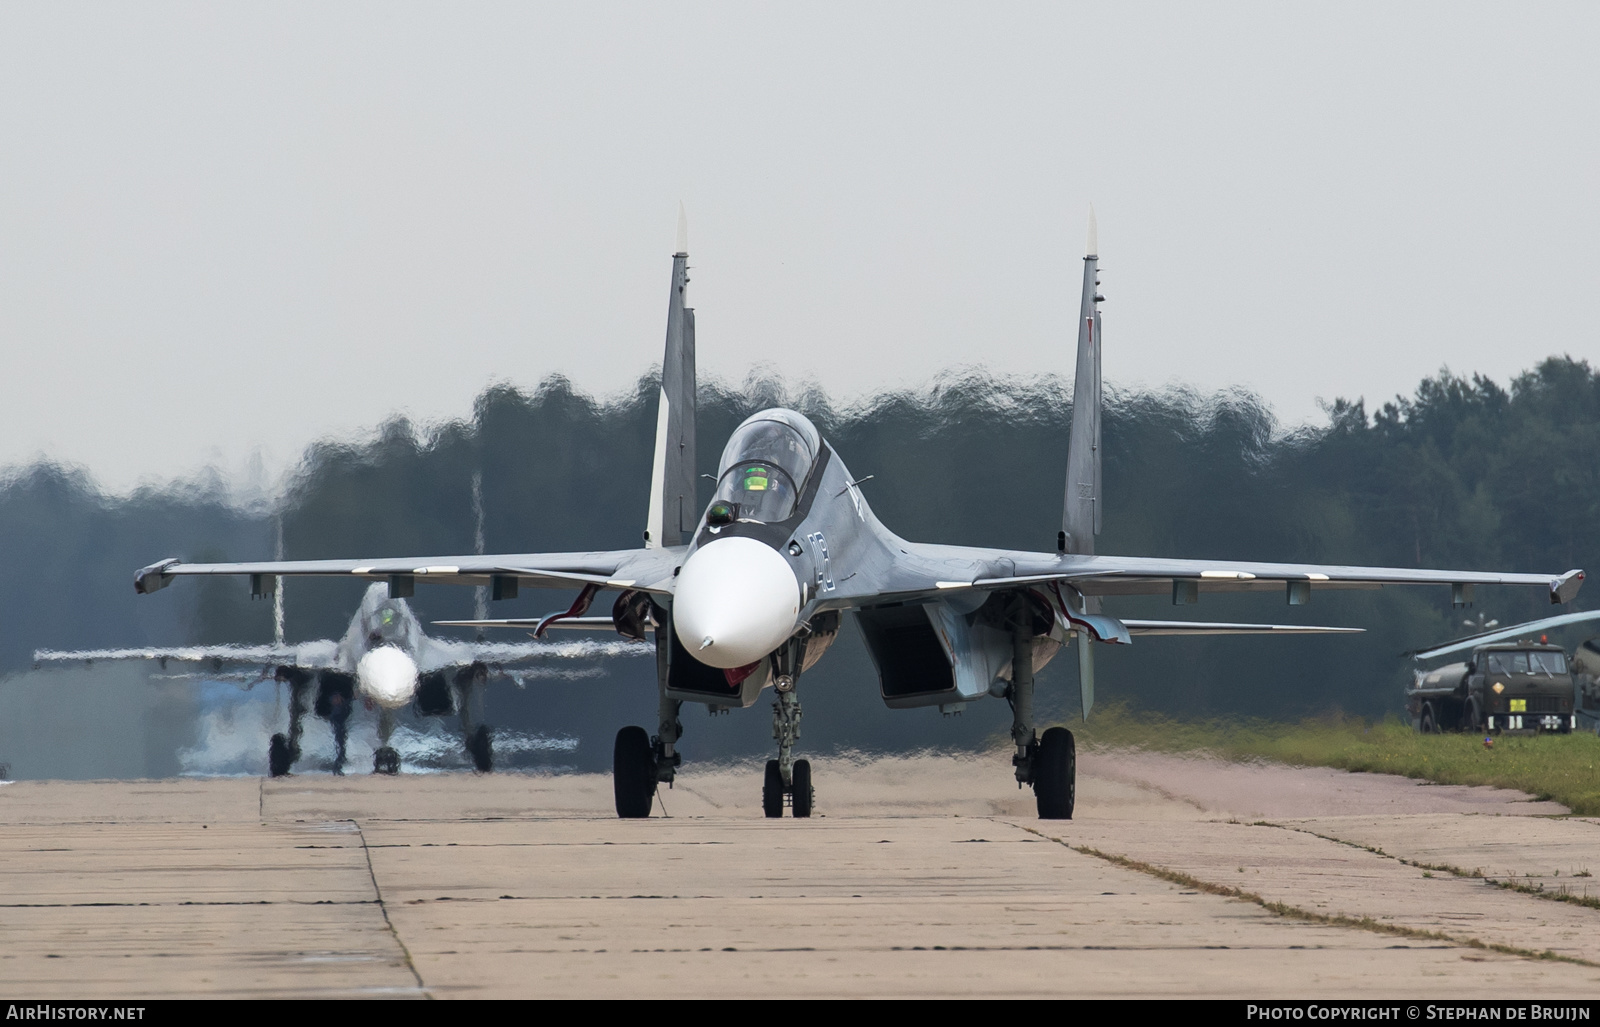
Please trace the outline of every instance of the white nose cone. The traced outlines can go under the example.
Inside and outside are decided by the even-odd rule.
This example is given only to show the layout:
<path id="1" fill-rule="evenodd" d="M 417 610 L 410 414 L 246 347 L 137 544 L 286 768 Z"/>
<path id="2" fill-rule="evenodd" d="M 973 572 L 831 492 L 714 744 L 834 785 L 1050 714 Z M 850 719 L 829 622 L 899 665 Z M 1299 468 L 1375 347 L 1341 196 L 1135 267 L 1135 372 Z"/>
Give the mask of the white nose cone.
<path id="1" fill-rule="evenodd" d="M 702 663 L 725 670 L 745 666 L 770 654 L 794 633 L 800 605 L 800 587 L 786 560 L 770 546 L 750 538 L 731 537 L 711 542 L 696 551 L 683 566 L 677 579 L 673 604 L 673 627 L 686 650 Z"/>
<path id="2" fill-rule="evenodd" d="M 387 708 L 397 708 L 411 701 L 417 687 L 418 667 L 409 655 L 394 646 L 385 645 L 371 650 L 362 657 L 356 668 L 357 687 L 363 696 Z"/>

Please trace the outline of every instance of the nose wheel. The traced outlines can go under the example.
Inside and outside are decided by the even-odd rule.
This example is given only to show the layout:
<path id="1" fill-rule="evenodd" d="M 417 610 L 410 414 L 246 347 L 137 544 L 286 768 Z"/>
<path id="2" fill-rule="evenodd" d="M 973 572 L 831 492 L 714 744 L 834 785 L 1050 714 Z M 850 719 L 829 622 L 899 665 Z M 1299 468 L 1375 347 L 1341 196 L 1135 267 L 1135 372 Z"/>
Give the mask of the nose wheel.
<path id="1" fill-rule="evenodd" d="M 285 734 L 277 733 L 272 736 L 269 747 L 269 769 L 271 777 L 280 777 L 289 774 L 297 755 L 291 747 Z"/>
<path id="2" fill-rule="evenodd" d="M 763 785 L 762 804 L 765 816 L 769 818 L 781 818 L 786 804 L 790 807 L 791 815 L 796 818 L 809 818 L 812 812 L 814 796 L 809 760 L 796 760 L 791 768 L 792 782 L 788 787 L 784 784 L 779 761 L 775 759 L 767 761 Z"/>
<path id="3" fill-rule="evenodd" d="M 400 769 L 400 758 L 398 753 L 393 747 L 383 746 L 376 751 L 374 757 L 374 774 L 397 775 Z"/>

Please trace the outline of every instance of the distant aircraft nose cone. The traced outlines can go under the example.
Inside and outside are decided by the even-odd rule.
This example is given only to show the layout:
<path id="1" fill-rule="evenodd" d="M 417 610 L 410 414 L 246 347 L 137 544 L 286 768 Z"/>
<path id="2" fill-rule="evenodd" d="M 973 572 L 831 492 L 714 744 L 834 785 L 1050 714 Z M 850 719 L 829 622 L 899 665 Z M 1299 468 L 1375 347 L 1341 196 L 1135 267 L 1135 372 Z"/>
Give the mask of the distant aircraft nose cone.
<path id="1" fill-rule="evenodd" d="M 800 606 L 800 585 L 785 559 L 771 547 L 750 538 L 731 537 L 711 542 L 694 552 L 678 574 L 673 603 L 673 625 L 681 643 L 697 660 L 713 667 L 728 669 L 745 666 L 770 654 L 793 634 Z"/>
<path id="2" fill-rule="evenodd" d="M 359 661 L 356 670 L 357 686 L 362 695 L 387 708 L 397 708 L 411 701 L 417 687 L 418 667 L 411 657 L 399 648 L 386 645 L 369 650 Z"/>

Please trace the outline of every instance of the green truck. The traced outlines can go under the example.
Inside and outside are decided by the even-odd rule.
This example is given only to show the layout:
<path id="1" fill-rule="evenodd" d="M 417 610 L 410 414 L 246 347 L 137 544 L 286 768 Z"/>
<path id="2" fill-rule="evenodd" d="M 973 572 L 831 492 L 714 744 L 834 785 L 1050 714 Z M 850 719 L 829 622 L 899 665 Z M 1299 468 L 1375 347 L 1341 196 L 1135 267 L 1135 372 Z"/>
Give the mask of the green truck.
<path id="1" fill-rule="evenodd" d="M 1407 708 L 1415 730 L 1424 733 L 1451 731 L 1490 732 L 1571 732 L 1575 726 L 1575 680 L 1566 654 L 1560 646 L 1525 642 L 1499 642 L 1477 646 L 1466 662 L 1452 663 L 1434 669 L 1415 671 L 1413 683 L 1406 689 Z"/>

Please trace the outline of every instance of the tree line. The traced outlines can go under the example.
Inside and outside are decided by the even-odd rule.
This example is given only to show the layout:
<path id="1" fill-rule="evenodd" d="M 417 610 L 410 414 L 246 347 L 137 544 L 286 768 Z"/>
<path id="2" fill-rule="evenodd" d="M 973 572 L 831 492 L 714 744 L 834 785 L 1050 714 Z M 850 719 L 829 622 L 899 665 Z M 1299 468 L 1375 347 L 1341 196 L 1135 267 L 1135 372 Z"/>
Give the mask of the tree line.
<path id="1" fill-rule="evenodd" d="M 11 554 L 0 588 L 0 670 L 26 668 L 34 648 L 270 640 L 271 604 L 249 601 L 242 581 L 183 582 L 155 596 L 134 598 L 132 570 L 169 554 L 193 560 L 270 558 L 281 526 L 285 556 L 296 559 L 472 552 L 477 529 L 473 477 L 481 482 L 482 529 L 488 552 L 524 552 L 624 548 L 641 543 L 658 385 L 649 375 L 627 394 L 599 400 L 555 376 L 529 391 L 498 385 L 480 395 L 469 418 L 426 426 L 395 418 L 364 440 L 326 440 L 310 447 L 276 506 L 240 507 L 222 482 L 204 476 L 111 498 L 82 471 L 47 463 L 12 470 L 0 483 L 0 535 Z M 1595 531 L 1600 504 L 1600 376 L 1586 361 L 1554 356 L 1503 386 L 1478 374 L 1465 379 L 1445 370 L 1369 413 L 1363 400 L 1332 402 L 1323 424 L 1284 430 L 1261 399 L 1245 391 L 1111 391 L 1104 418 L 1104 553 L 1559 572 L 1571 567 L 1600 568 Z M 852 470 L 881 521 L 909 539 L 1051 551 L 1060 524 L 1071 382 L 1055 376 L 1018 380 L 969 371 L 844 407 L 817 389 L 792 390 L 772 377 L 700 388 L 699 469 L 714 475 L 721 445 L 741 418 L 768 405 L 790 405 L 809 415 Z M 1154 639 L 1099 650 L 1099 698 L 1176 715 L 1298 716 L 1333 709 L 1372 717 L 1398 709 L 1406 649 L 1463 633 L 1445 588 L 1315 593 L 1303 608 L 1269 595 L 1203 597 L 1201 605 L 1174 610 L 1165 598 L 1109 600 L 1112 614 L 1342 624 L 1368 628 L 1355 637 Z M 907 716 L 883 711 L 864 650 L 851 630 L 811 675 L 807 725 L 817 735 L 830 720 L 880 745 L 923 744 Z M 355 608 L 361 584 L 293 579 L 285 593 L 290 639 L 338 635 Z M 1531 591 L 1479 588 L 1475 611 L 1508 623 L 1548 611 Z M 471 616 L 471 589 L 420 588 L 414 602 L 424 619 Z M 939 731 L 969 741 L 1004 729 L 1004 704 Z M 567 604 L 567 595 L 527 593 L 493 608 L 497 616 L 533 615 Z M 1076 675 L 1075 660 L 1059 659 L 1043 679 L 1063 710 Z"/>

